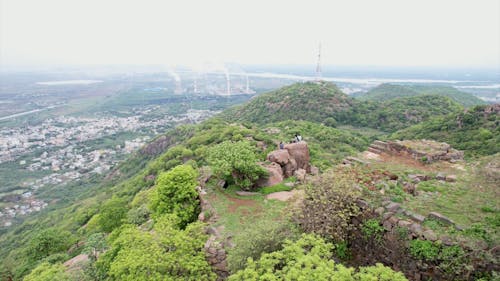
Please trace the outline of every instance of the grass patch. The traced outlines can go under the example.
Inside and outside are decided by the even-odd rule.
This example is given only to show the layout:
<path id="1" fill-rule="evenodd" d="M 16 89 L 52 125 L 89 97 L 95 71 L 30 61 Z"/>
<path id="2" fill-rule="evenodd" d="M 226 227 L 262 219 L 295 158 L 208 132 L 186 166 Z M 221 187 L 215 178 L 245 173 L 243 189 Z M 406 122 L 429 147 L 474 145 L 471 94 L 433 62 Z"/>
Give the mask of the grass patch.
<path id="1" fill-rule="evenodd" d="M 276 192 L 285 191 L 289 191 L 293 189 L 293 187 L 286 186 L 284 183 L 280 183 L 275 185 L 274 186 L 264 187 L 258 191 L 264 195 L 265 195 Z"/>
<path id="2" fill-rule="evenodd" d="M 276 200 L 266 200 L 264 195 L 259 194 L 251 196 L 239 196 L 234 193 L 240 189 L 234 186 L 230 186 L 225 190 L 211 186 L 207 189 L 209 201 L 214 208 L 218 216 L 218 219 L 214 226 L 216 227 L 223 226 L 222 234 L 225 236 L 231 236 L 236 240 L 239 236 L 243 234 L 248 227 L 258 222 L 272 224 L 287 218 L 283 215 L 283 211 L 288 203 Z"/>

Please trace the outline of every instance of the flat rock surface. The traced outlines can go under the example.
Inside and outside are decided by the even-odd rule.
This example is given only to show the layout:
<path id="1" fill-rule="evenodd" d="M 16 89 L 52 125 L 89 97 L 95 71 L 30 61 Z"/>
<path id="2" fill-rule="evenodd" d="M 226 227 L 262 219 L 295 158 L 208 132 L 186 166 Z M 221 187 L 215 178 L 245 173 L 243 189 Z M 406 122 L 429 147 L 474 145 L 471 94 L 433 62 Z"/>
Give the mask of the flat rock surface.
<path id="1" fill-rule="evenodd" d="M 287 201 L 296 196 L 300 197 L 303 195 L 303 191 L 301 190 L 294 190 L 290 191 L 283 191 L 271 193 L 267 195 L 266 194 L 266 199 L 273 199 L 281 201 Z"/>

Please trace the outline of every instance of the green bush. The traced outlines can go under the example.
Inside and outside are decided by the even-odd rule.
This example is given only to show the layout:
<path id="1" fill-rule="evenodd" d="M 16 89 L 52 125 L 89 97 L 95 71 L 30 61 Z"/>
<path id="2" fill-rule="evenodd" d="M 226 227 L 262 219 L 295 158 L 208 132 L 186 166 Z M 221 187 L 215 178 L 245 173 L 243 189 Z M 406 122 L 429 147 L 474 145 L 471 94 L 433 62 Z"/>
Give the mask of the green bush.
<path id="1" fill-rule="evenodd" d="M 266 170 L 257 164 L 258 160 L 255 153 L 255 147 L 248 142 L 244 141 L 233 142 L 229 141 L 225 141 L 209 149 L 207 160 L 215 175 L 226 180 L 231 182 L 233 181 L 239 187 L 243 189 L 249 190 L 259 178 L 267 174 Z"/>
<path id="2" fill-rule="evenodd" d="M 98 215 L 97 223 L 100 230 L 108 233 L 118 227 L 123 223 L 126 218 L 128 208 L 127 207 L 127 203 L 126 199 L 114 196 L 104 203 Z"/>
<path id="3" fill-rule="evenodd" d="M 323 239 L 315 235 L 309 234 L 303 234 L 301 238 L 295 242 L 285 241 L 283 249 L 275 252 L 263 254 L 260 259 L 255 261 L 251 258 L 248 259 L 246 268 L 237 272 L 229 277 L 228 281 L 256 281 L 279 280 L 312 280 L 317 281 L 340 280 L 367 281 L 379 280 L 388 281 L 402 281 L 407 280 L 402 273 L 395 272 L 391 269 L 380 264 L 370 267 L 361 267 L 357 273 L 354 268 L 348 268 L 331 260 L 333 245 L 324 241 Z"/>
<path id="4" fill-rule="evenodd" d="M 59 253 L 65 251 L 71 243 L 71 234 L 66 231 L 61 231 L 57 229 L 52 228 L 43 230 L 36 233 L 29 242 L 26 251 L 27 251 L 27 255 L 32 261 L 36 261 L 49 256 L 53 254 Z"/>
<path id="5" fill-rule="evenodd" d="M 416 240 L 412 240 L 410 243 L 410 254 L 415 258 L 429 261 L 433 261 L 437 259 L 440 251 L 440 247 L 436 244 L 433 242 L 427 240 L 423 240 L 417 239 Z"/>
<path id="6" fill-rule="evenodd" d="M 197 171 L 188 165 L 180 165 L 169 171 L 159 175 L 156 182 L 156 189 L 152 192 L 151 205 L 151 209 L 157 218 L 165 214 L 175 214 L 180 220 L 180 226 L 184 228 L 187 224 L 196 220 L 200 210 L 198 195 L 196 189 L 197 183 Z"/>
<path id="7" fill-rule="evenodd" d="M 458 275 L 462 272 L 466 271 L 466 266 L 468 263 L 464 250 L 458 245 L 453 245 L 455 246 L 443 247 L 437 258 L 441 261 L 438 267 L 449 276 Z"/>
<path id="8" fill-rule="evenodd" d="M 66 272 L 66 267 L 60 263 L 56 264 L 52 264 L 45 262 L 39 265 L 28 274 L 23 280 L 26 281 L 52 281 L 56 280 L 61 281 L 70 281 L 72 280 Z"/>
<path id="9" fill-rule="evenodd" d="M 365 239 L 375 239 L 375 241 L 380 242 L 381 242 L 383 233 L 384 233 L 384 229 L 380 224 L 380 222 L 376 219 L 369 219 L 362 224 L 361 229 Z"/>
<path id="10" fill-rule="evenodd" d="M 202 224 L 198 223 L 189 224 L 183 231 L 177 227 L 179 218 L 172 214 L 168 214 L 158 218 L 152 231 L 143 231 L 133 225 L 125 225 L 115 231 L 110 238 L 110 249 L 100 256 L 95 266 L 104 278 L 107 274 L 108 280 L 140 281 L 151 280 L 155 281 L 166 280 L 215 280 L 216 278 L 205 258 L 203 250 L 207 237 L 204 233 Z"/>
<path id="11" fill-rule="evenodd" d="M 281 249 L 282 245 L 286 239 L 295 240 L 298 234 L 296 227 L 288 222 L 279 222 L 268 220 L 257 220 L 256 222 L 248 226 L 242 234 L 236 237 L 234 241 L 235 247 L 230 250 L 227 258 L 230 271 L 235 272 L 244 268 L 247 260 L 249 258 L 256 260 L 260 258 L 261 254 L 268 253 Z"/>
<path id="12" fill-rule="evenodd" d="M 141 225 L 142 224 L 146 222 L 149 218 L 151 212 L 150 211 L 145 205 L 143 205 L 136 208 L 130 209 L 127 214 L 127 222 L 131 224 Z"/>

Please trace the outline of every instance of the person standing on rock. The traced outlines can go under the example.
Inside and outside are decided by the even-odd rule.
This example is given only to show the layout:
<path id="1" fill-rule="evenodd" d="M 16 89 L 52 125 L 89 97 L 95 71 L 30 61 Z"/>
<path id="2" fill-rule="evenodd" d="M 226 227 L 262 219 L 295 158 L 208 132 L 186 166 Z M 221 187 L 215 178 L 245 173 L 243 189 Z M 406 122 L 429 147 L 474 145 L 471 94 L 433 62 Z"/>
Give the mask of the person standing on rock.
<path id="1" fill-rule="evenodd" d="M 281 141 L 279 145 L 279 149 L 284 149 L 284 145 L 282 141 Z"/>
<path id="2" fill-rule="evenodd" d="M 303 139 L 302 138 L 300 134 L 295 134 L 295 142 L 299 142 Z"/>

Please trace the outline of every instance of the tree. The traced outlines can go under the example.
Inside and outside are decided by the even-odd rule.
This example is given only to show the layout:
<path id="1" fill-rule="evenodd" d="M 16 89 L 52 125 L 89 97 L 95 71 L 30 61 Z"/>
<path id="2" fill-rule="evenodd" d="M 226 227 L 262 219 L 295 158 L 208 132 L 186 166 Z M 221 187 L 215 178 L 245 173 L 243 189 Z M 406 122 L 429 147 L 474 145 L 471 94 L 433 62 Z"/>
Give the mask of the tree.
<path id="1" fill-rule="evenodd" d="M 97 218 L 97 223 L 102 231 L 106 232 L 110 232 L 121 225 L 122 225 L 126 217 L 127 211 L 127 202 L 125 199 L 118 197 L 114 196 L 104 203 Z"/>
<path id="2" fill-rule="evenodd" d="M 65 271 L 65 266 L 59 263 L 57 264 L 52 264 L 45 262 L 39 265 L 28 274 L 23 280 L 26 281 L 52 281 L 56 280 L 61 281 L 71 281 L 70 277 Z"/>
<path id="3" fill-rule="evenodd" d="M 257 262 L 249 258 L 246 268 L 237 272 L 228 278 L 229 281 L 243 281 L 296 280 L 304 280 L 327 281 L 331 280 L 360 281 L 407 281 L 403 274 L 393 271 L 389 268 L 379 264 L 374 267 L 361 267 L 357 273 L 354 268 L 348 268 L 331 260 L 333 245 L 326 242 L 318 236 L 310 234 L 304 234 L 298 241 L 294 242 L 287 240 L 284 245 L 283 249 L 272 253 L 263 254 Z"/>
<path id="4" fill-rule="evenodd" d="M 255 148 L 249 142 L 243 141 L 234 142 L 226 141 L 215 146 L 209 150 L 207 160 L 216 175 L 228 181 L 234 180 L 235 184 L 241 188 L 246 189 L 250 189 L 259 178 L 259 177 L 267 175 L 266 170 L 257 164 L 258 160 L 255 153 Z"/>
<path id="5" fill-rule="evenodd" d="M 84 253 L 88 255 L 91 261 L 95 261 L 97 258 L 99 253 L 105 250 L 107 246 L 105 238 L 105 235 L 102 233 L 94 233 L 88 237 L 84 247 L 83 252 Z"/>
<path id="6" fill-rule="evenodd" d="M 185 230 L 178 229 L 178 218 L 171 213 L 158 218 L 152 231 L 144 231 L 132 225 L 124 225 L 111 236 L 111 248 L 97 260 L 97 266 L 100 272 L 106 272 L 110 280 L 138 281 L 145 280 L 151 281 L 158 280 L 215 280 L 216 278 L 205 258 L 203 247 L 207 237 L 203 231 L 203 225 L 199 223 L 193 223 L 187 226 Z"/>
<path id="7" fill-rule="evenodd" d="M 328 117 L 330 118 L 325 119 L 324 123 L 326 126 L 335 128 L 337 125 L 337 121 L 332 117 Z"/>
<path id="8" fill-rule="evenodd" d="M 171 171 L 160 174 L 156 183 L 156 190 L 152 193 L 151 208 L 157 217 L 158 217 L 164 214 L 176 214 L 180 220 L 180 226 L 184 228 L 187 224 L 196 220 L 200 210 L 198 196 L 196 189 L 197 183 L 197 172 L 192 166 L 186 165 L 180 165 L 171 170 Z"/>
<path id="9" fill-rule="evenodd" d="M 27 254 L 30 259 L 34 261 L 44 258 L 56 253 L 61 252 L 66 250 L 70 243 L 71 234 L 66 231 L 60 231 L 56 229 L 50 228 L 51 229 L 46 229 L 36 233 L 30 241 L 27 248 Z"/>

